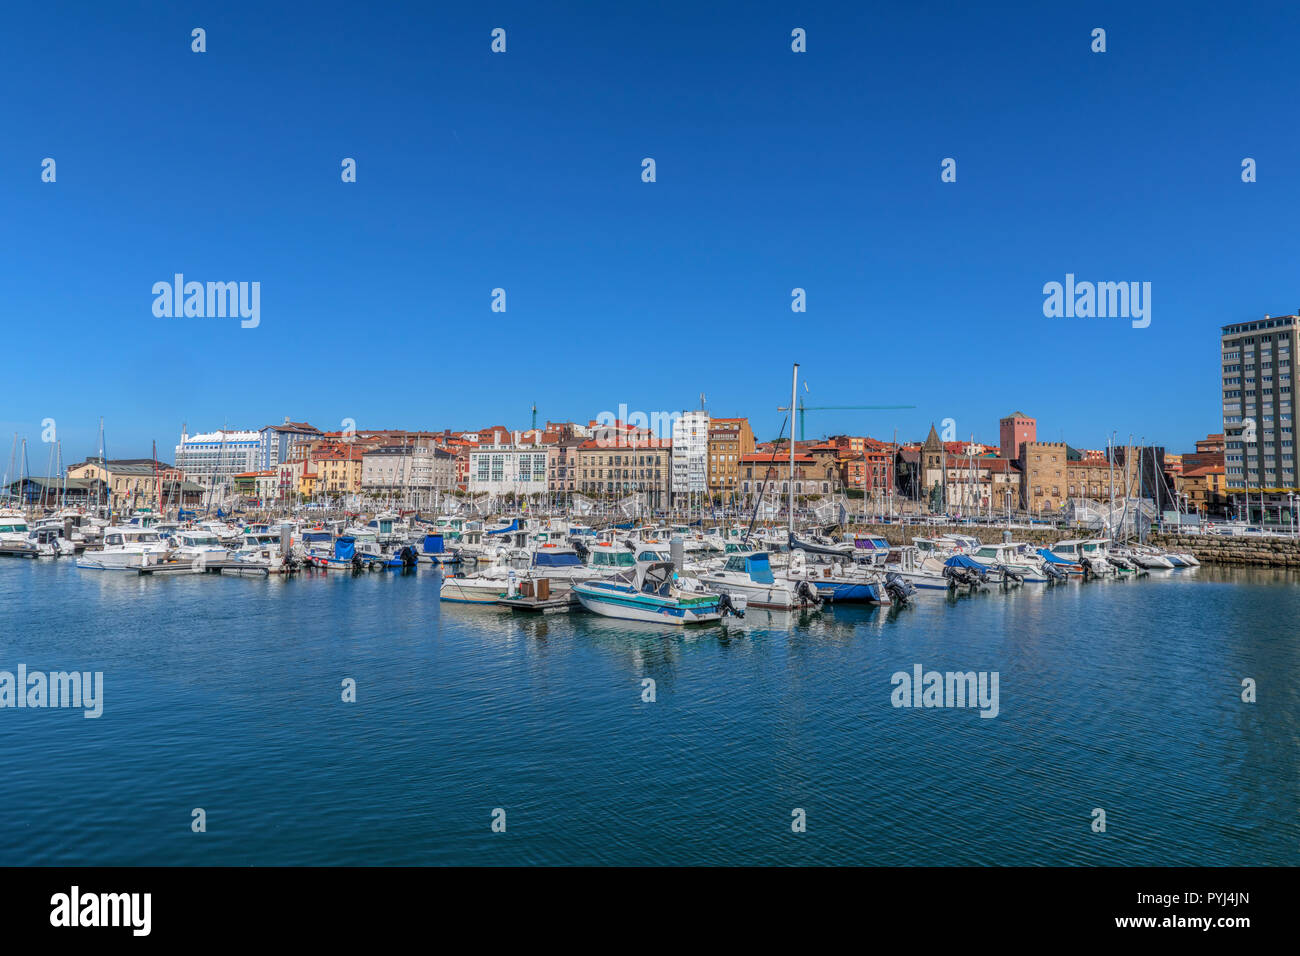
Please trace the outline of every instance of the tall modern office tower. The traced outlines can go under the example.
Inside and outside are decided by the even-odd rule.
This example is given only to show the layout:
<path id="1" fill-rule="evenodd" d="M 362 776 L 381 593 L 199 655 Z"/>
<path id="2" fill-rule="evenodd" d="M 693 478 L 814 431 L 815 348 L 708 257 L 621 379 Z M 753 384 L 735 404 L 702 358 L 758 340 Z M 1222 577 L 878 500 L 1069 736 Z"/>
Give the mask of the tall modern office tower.
<path id="1" fill-rule="evenodd" d="M 1297 481 L 1300 466 L 1294 436 L 1293 380 L 1300 340 L 1300 315 L 1267 316 L 1263 319 L 1223 326 L 1221 338 L 1222 406 L 1225 438 L 1225 483 L 1235 514 L 1252 521 L 1278 522 L 1287 520 L 1300 491 Z"/>

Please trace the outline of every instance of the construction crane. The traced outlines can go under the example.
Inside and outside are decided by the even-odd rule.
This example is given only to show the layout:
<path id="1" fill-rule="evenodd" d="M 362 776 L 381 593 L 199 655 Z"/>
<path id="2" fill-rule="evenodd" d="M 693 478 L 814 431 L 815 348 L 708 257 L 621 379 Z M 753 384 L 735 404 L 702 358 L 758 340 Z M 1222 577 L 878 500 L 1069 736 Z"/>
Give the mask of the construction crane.
<path id="1" fill-rule="evenodd" d="M 798 409 L 799 427 L 799 441 L 805 440 L 805 415 L 806 411 L 835 410 L 891 410 L 914 409 L 915 405 L 846 405 L 834 406 L 806 406 L 800 398 Z"/>

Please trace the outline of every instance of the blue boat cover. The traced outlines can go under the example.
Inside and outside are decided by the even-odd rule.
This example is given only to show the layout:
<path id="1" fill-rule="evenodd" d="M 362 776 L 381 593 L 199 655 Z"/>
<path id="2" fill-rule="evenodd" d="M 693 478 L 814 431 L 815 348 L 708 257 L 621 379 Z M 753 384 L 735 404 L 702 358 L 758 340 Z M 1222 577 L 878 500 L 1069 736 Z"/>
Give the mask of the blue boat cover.
<path id="1" fill-rule="evenodd" d="M 487 531 L 486 534 L 491 535 L 505 534 L 514 531 L 519 530 L 518 522 L 515 518 L 508 527 Z"/>
<path id="2" fill-rule="evenodd" d="M 581 566 L 582 562 L 581 558 L 576 553 L 558 552 L 551 553 L 540 551 L 534 554 L 534 566 L 539 568 L 546 567 L 566 567 Z"/>
<path id="3" fill-rule="evenodd" d="M 355 538 L 351 536 L 341 536 L 335 540 L 334 556 L 336 560 L 343 561 L 351 560 L 355 552 Z"/>
<path id="4" fill-rule="evenodd" d="M 764 553 L 758 553 L 745 557 L 745 566 L 751 580 L 756 583 L 767 584 L 774 583 L 774 577 L 771 569 L 768 555 Z"/>
<path id="5" fill-rule="evenodd" d="M 424 539 L 422 545 L 423 553 L 428 554 L 440 554 L 445 551 L 443 535 L 439 534 L 427 534 Z"/>
<path id="6" fill-rule="evenodd" d="M 1060 556 L 1047 549 L 1039 549 L 1037 553 L 1050 563 L 1057 564 L 1072 565 L 1078 562 L 1067 559 Z"/>
<path id="7" fill-rule="evenodd" d="M 978 570 L 982 573 L 986 571 L 986 567 L 968 556 L 963 554 L 959 554 L 951 557 L 945 563 L 945 567 L 958 567 Z"/>
<path id="8" fill-rule="evenodd" d="M 327 542 L 331 540 L 332 536 L 329 532 L 323 531 L 310 531 L 302 533 L 304 542 Z"/>

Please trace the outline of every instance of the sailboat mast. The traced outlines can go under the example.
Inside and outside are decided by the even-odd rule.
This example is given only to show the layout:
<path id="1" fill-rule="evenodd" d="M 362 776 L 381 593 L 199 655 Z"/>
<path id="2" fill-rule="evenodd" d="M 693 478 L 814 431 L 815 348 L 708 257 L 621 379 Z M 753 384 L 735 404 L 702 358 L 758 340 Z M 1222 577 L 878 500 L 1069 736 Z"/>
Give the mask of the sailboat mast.
<path id="1" fill-rule="evenodd" d="M 794 433 L 792 427 L 790 439 L 789 495 L 789 512 L 788 541 L 793 542 L 795 520 L 794 513 L 795 498 L 794 494 L 795 462 L 795 450 Z M 797 383 L 799 364 L 795 362 L 793 366 L 792 382 L 791 415 L 793 419 L 797 405 Z"/>

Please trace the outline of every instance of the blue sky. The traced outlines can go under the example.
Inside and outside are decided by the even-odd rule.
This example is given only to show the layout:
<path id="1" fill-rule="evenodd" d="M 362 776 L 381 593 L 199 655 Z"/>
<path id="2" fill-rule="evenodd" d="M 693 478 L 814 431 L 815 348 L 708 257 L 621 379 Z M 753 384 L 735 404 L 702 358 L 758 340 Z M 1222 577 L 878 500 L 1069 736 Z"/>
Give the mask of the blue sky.
<path id="1" fill-rule="evenodd" d="M 916 411 L 808 413 L 809 432 L 922 436 L 931 421 L 954 418 L 958 435 L 996 442 L 998 417 L 1018 409 L 1038 417 L 1040 436 L 1098 448 L 1112 429 L 1183 450 L 1219 425 L 1218 326 L 1300 308 L 1300 158 L 1294 54 L 1300 14 L 1281 3 L 903 5 L 875 10 L 853 3 L 387 5 L 216 3 L 27 4 L 9 9 L 0 42 L 4 144 L 0 151 L 0 282 L 9 349 L 0 436 L 26 435 L 42 472 L 41 419 L 55 418 L 67 460 L 92 452 L 102 414 L 111 456 L 170 455 L 183 421 L 194 431 L 305 419 L 321 427 L 526 427 L 534 400 L 541 419 L 587 419 L 623 404 L 646 412 L 694 407 L 703 391 L 715 415 L 749 415 L 761 437 L 780 427 L 792 361 L 801 362 L 809 405 L 916 404 Z M 154 318 L 151 287 L 179 272 L 196 281 L 260 281 L 261 326 L 248 330 L 232 319 Z M 1042 285 L 1070 272 L 1085 280 L 1152 282 L 1152 321 L 1044 318 Z M 957 159 L 957 183 L 940 183 L 942 158 Z M 207 29 L 207 53 L 191 53 L 191 28 Z M 507 53 L 489 51 L 492 28 L 507 29 Z M 1258 161 L 1258 183 L 1241 183 L 1242 158 Z M 342 158 L 357 159 L 358 182 L 340 182 Z M 1090 52 L 1092 28 L 1107 29 L 1107 53 Z M 807 289 L 807 313 L 790 312 L 792 288 Z M 42 158 L 57 160 L 57 183 L 40 182 Z M 808 53 L 790 51 L 792 28 L 806 29 Z M 656 159 L 657 183 L 641 182 L 642 158 Z M 507 313 L 490 311 L 493 288 L 506 289 Z"/>

